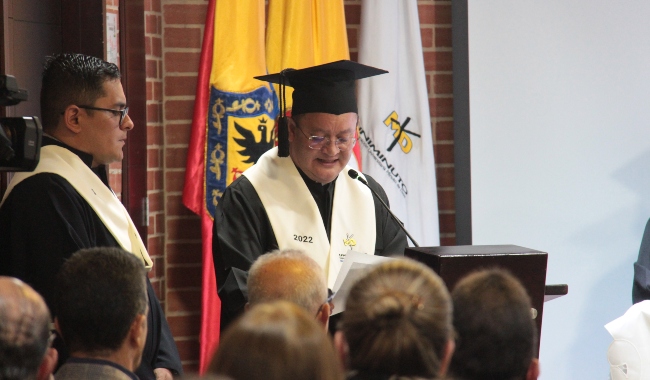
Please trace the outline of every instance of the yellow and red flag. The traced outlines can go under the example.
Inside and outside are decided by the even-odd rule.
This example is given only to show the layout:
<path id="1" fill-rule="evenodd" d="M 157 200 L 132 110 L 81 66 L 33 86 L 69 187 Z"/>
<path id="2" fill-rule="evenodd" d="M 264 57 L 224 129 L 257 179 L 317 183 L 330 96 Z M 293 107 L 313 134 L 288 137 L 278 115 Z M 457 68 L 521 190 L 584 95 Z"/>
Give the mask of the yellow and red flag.
<path id="1" fill-rule="evenodd" d="M 349 59 L 349 51 L 343 0 L 269 0 L 269 10 L 266 41 L 266 60 L 269 73 L 275 73 L 287 68 L 299 69 L 345 59 Z M 287 109 L 291 108 L 293 89 L 288 87 L 286 93 Z M 357 143 L 354 152 L 354 156 L 360 169 L 361 164 L 359 146 Z"/>
<path id="2" fill-rule="evenodd" d="M 276 98 L 270 85 L 252 78 L 266 73 L 264 46 L 265 7 L 264 0 L 210 0 L 204 34 L 191 134 L 188 151 L 187 168 L 182 202 L 191 210 L 200 216 L 202 221 L 202 302 L 200 344 L 200 373 L 204 372 L 217 346 L 220 326 L 220 303 L 217 292 L 212 249 L 212 227 L 216 205 L 228 185 L 256 161 L 259 156 L 274 144 L 274 121 L 278 111 Z"/>

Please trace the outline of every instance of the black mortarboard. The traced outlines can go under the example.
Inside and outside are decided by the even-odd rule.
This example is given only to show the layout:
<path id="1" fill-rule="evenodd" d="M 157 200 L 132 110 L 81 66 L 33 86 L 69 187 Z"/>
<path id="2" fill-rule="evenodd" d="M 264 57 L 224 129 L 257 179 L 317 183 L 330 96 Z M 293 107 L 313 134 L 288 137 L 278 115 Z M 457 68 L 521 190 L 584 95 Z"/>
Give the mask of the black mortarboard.
<path id="1" fill-rule="evenodd" d="M 291 69 L 286 69 L 279 73 L 254 77 L 258 79 L 280 85 L 280 106 L 281 110 L 278 136 L 279 154 L 282 158 L 288 156 L 288 133 L 284 117 L 286 113 L 286 102 L 284 98 L 284 86 L 294 87 L 293 96 L 292 115 L 320 112 L 338 115 L 350 112 L 357 112 L 357 105 L 355 91 L 355 80 L 361 79 L 386 73 L 387 71 L 364 65 L 348 60 L 342 60 L 334 62 L 297 70 Z"/>

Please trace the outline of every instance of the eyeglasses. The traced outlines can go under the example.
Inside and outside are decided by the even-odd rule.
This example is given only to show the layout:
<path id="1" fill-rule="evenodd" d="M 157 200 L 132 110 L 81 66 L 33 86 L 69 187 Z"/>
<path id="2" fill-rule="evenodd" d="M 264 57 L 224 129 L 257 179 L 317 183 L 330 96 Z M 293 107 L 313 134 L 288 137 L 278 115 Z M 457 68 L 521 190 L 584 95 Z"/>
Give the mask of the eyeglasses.
<path id="1" fill-rule="evenodd" d="M 94 110 L 101 111 L 106 111 L 112 113 L 117 116 L 118 115 L 120 116 L 119 123 L 120 127 L 128 113 L 129 107 L 125 107 L 124 109 L 120 110 L 102 108 L 84 105 L 77 105 L 77 107 L 84 109 Z"/>
<path id="2" fill-rule="evenodd" d="M 298 124 L 296 124 L 296 128 L 300 130 L 303 135 L 307 138 L 309 142 L 308 144 L 309 148 L 317 150 L 321 149 L 325 146 L 331 144 L 332 140 L 326 137 L 318 136 L 309 136 L 302 130 Z M 346 151 L 352 149 L 356 143 L 357 139 L 353 137 L 347 137 L 343 138 L 337 138 L 334 142 L 335 146 L 342 151 Z"/>
<path id="3" fill-rule="evenodd" d="M 316 316 L 318 316 L 323 308 L 324 305 L 327 304 L 331 304 L 335 295 L 336 293 L 332 291 L 332 290 L 328 288 L 328 297 L 325 301 L 325 302 L 320 305 L 316 313 Z M 333 310 L 333 305 L 331 305 L 329 313 L 331 314 Z"/>

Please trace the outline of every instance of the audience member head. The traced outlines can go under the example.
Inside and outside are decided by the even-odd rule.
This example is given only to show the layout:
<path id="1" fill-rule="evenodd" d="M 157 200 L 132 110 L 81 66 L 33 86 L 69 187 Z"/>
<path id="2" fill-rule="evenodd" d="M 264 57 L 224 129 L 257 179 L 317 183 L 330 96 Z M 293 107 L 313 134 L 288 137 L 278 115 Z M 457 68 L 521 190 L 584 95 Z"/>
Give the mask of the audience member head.
<path id="1" fill-rule="evenodd" d="M 142 262 L 132 254 L 118 248 L 103 247 L 81 250 L 72 255 L 63 265 L 57 276 L 56 297 L 56 324 L 72 356 L 100 358 L 108 360 L 118 355 L 129 359 L 124 363 L 117 363 L 132 371 L 139 365 L 146 338 L 148 302 L 146 288 L 146 273 Z"/>
<path id="2" fill-rule="evenodd" d="M 461 280 L 455 287 L 452 293 L 454 305 L 454 325 L 457 332 L 456 350 L 452 359 L 449 371 L 452 377 L 467 380 L 492 378 L 507 380 L 536 379 L 539 373 L 538 363 L 535 358 L 536 344 L 536 328 L 531 313 L 531 303 L 526 291 L 517 279 L 506 271 L 498 269 L 491 269 L 473 273 Z"/>
<path id="3" fill-rule="evenodd" d="M 428 267 L 408 259 L 397 259 L 382 263 L 374 267 L 353 285 L 346 301 L 345 311 L 341 321 L 340 330 L 336 335 L 336 345 L 350 370 L 383 375 L 412 376 L 432 378 L 444 375 L 453 347 L 452 306 L 449 294 L 443 281 Z"/>
<path id="4" fill-rule="evenodd" d="M 8 277 L 0 277 L 0 380 L 48 379 L 53 371 L 57 361 L 57 352 L 49 346 L 50 328 L 50 313 L 42 297 L 28 285 L 17 279 Z"/>
<path id="5" fill-rule="evenodd" d="M 303 252 L 298 250 L 277 250 L 260 256 L 253 264 L 250 269 L 248 279 L 248 301 L 250 306 L 278 300 L 289 301 L 301 307 L 311 315 L 316 315 L 318 320 L 326 325 L 330 314 L 330 306 L 326 301 L 328 293 L 323 269 L 312 259 Z"/>
<path id="6" fill-rule="evenodd" d="M 50 132 L 55 129 L 63 111 L 70 105 L 93 105 L 97 99 L 104 95 L 104 82 L 109 81 L 120 81 L 120 71 L 116 65 L 95 57 L 78 54 L 64 53 L 48 57 L 45 63 L 42 77 L 41 100 L 41 108 L 42 124 L 46 132 Z"/>
<path id="7" fill-rule="evenodd" d="M 209 372 L 230 377 L 236 380 L 282 380 L 286 379 L 299 380 L 318 380 L 343 379 L 343 374 L 331 342 L 327 334 L 311 315 L 293 303 L 285 301 L 277 301 L 271 303 L 259 304 L 252 307 L 229 327 L 221 339 L 219 348 L 210 366 Z"/>

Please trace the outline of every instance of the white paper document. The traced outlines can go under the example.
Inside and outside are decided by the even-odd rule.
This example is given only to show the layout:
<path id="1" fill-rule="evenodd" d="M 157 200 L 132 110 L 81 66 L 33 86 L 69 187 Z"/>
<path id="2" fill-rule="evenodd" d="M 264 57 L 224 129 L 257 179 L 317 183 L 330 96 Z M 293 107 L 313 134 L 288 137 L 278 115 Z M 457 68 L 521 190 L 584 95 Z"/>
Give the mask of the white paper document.
<path id="1" fill-rule="evenodd" d="M 341 312 L 345 310 L 345 302 L 350 289 L 357 279 L 371 267 L 381 262 L 394 259 L 390 257 L 370 255 L 350 250 L 347 254 L 342 264 L 334 285 L 333 290 L 335 294 L 332 301 L 334 306 L 333 315 Z"/>

